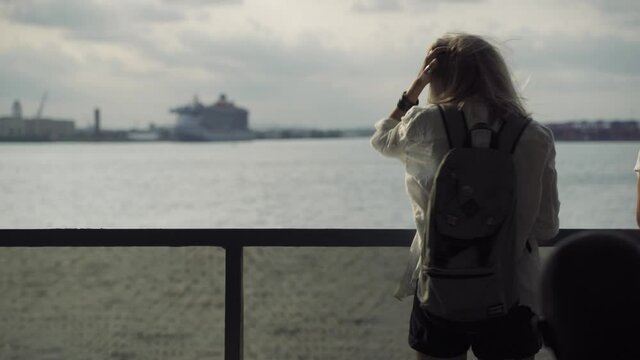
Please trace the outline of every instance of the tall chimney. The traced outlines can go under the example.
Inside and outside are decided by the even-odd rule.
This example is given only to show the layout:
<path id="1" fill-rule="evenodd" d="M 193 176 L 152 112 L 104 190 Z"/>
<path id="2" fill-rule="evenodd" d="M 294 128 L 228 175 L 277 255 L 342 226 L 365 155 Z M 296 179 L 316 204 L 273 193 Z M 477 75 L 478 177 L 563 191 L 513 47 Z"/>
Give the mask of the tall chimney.
<path id="1" fill-rule="evenodd" d="M 22 119 L 22 109 L 20 101 L 16 100 L 15 100 L 12 106 L 12 117 L 15 119 Z"/>
<path id="2" fill-rule="evenodd" d="M 100 136 L 100 109 L 96 107 L 94 111 L 94 135 L 96 138 Z"/>

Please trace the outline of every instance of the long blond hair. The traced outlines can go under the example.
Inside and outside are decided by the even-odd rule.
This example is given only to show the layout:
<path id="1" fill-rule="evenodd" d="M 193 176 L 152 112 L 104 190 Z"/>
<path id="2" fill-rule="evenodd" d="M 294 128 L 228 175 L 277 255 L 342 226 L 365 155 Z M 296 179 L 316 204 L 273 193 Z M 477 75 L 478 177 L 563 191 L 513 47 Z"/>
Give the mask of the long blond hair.
<path id="1" fill-rule="evenodd" d="M 466 99 L 473 97 L 479 99 L 487 105 L 490 115 L 496 117 L 507 117 L 511 115 L 524 116 L 529 116 L 523 105 L 522 98 L 517 92 L 512 81 L 510 72 L 502 56 L 496 47 L 480 36 L 463 33 L 446 33 L 434 43 L 433 47 L 445 47 L 444 51 L 437 56 L 437 64 L 433 70 L 428 102 L 435 104 L 452 103 L 461 107 Z M 424 63 L 423 68 L 428 64 Z"/>

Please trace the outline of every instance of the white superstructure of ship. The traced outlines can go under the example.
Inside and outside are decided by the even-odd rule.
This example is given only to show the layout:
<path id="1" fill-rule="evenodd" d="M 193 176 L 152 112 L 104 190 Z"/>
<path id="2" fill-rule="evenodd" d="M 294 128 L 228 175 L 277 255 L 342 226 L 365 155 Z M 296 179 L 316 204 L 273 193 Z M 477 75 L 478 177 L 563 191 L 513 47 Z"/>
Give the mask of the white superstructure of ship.
<path id="1" fill-rule="evenodd" d="M 234 105 L 234 103 L 228 100 L 225 94 L 221 94 L 217 102 L 208 106 L 203 105 L 195 95 L 192 105 L 191 104 L 171 109 L 170 111 L 177 114 L 176 124 L 174 128 L 174 135 L 176 139 L 186 141 L 228 141 L 249 140 L 255 137 L 254 133 L 248 129 L 248 110 Z"/>

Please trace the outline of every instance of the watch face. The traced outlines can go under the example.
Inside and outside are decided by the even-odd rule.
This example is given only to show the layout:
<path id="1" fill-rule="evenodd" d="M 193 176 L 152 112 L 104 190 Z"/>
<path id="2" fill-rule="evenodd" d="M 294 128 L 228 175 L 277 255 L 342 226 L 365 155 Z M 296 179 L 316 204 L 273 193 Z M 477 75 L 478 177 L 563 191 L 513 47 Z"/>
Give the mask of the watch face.
<path id="1" fill-rule="evenodd" d="M 417 105 L 418 101 L 417 100 L 414 104 L 409 100 L 405 91 L 402 95 L 397 104 L 397 106 L 400 110 L 407 111 L 413 106 Z"/>
<path id="2" fill-rule="evenodd" d="M 403 94 L 403 97 L 398 101 L 397 105 L 398 109 L 405 111 L 408 111 L 411 105 L 408 104 L 405 96 Z"/>

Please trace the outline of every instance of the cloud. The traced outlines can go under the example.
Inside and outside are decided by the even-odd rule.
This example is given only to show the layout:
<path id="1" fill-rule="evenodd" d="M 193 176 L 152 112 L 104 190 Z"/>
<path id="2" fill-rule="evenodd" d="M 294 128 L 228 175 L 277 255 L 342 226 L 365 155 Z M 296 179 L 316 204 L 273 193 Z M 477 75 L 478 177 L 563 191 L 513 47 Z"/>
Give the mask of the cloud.
<path id="1" fill-rule="evenodd" d="M 486 0 L 356 0 L 351 7 L 352 11 L 364 13 L 389 12 L 411 11 L 422 10 L 433 10 L 434 7 L 443 4 L 477 3 L 485 1 Z"/>
<path id="2" fill-rule="evenodd" d="M 28 96 L 37 102 L 41 92 L 48 89 L 56 99 L 68 101 L 68 109 L 59 113 L 80 119 L 93 104 L 100 104 L 113 121 L 126 125 L 137 119 L 151 119 L 172 124 L 173 116 L 166 111 L 198 94 L 204 102 L 213 101 L 221 91 L 250 110 L 252 124 L 273 123 L 315 126 L 365 126 L 386 113 L 416 74 L 425 46 L 442 32 L 457 27 L 467 31 L 480 31 L 499 39 L 520 35 L 518 40 L 507 42 L 509 62 L 523 79 L 531 74 L 530 96 L 547 118 L 569 117 L 571 112 L 590 111 L 596 116 L 608 116 L 602 109 L 592 107 L 587 110 L 557 104 L 558 92 L 586 106 L 597 102 L 598 96 L 613 100 L 614 95 L 631 104 L 638 93 L 637 87 L 640 47 L 636 38 L 619 36 L 619 28 L 630 34 L 626 25 L 613 21 L 621 14 L 631 22 L 635 19 L 614 6 L 600 12 L 592 10 L 607 3 L 594 0 L 574 11 L 571 4 L 556 7 L 527 3 L 524 12 L 514 4 L 497 1 L 461 0 L 367 0 L 279 3 L 189 0 L 86 1 L 76 0 L 0 0 L 0 14 L 11 21 L 0 21 L 0 32 L 16 34 L 0 44 L 0 83 L 7 84 L 0 93 L 3 102 Z M 405 12 L 431 10 L 412 17 Z"/>
<path id="3" fill-rule="evenodd" d="M 300 40 L 296 44 L 288 45 L 274 37 L 256 37 L 242 36 L 227 38 L 216 38 L 203 33 L 186 32 L 181 37 L 181 44 L 187 48 L 185 55 L 197 60 L 203 65 L 222 69 L 228 72 L 235 71 L 251 74 L 262 73 L 274 77 L 288 77 L 303 78 L 326 71 L 337 64 L 345 64 L 349 62 L 347 55 L 338 50 L 325 47 L 317 37 L 309 35 Z"/>
<path id="4" fill-rule="evenodd" d="M 356 0 L 352 6 L 352 10 L 358 12 L 393 12 L 402 10 L 399 0 Z"/>
<path id="5" fill-rule="evenodd" d="M 162 2 L 175 5 L 205 5 L 203 6 L 214 5 L 216 6 L 221 5 L 238 5 L 243 3 L 243 0 L 162 0 Z"/>
<path id="6" fill-rule="evenodd" d="M 574 3 L 566 3 L 571 7 L 580 9 L 587 8 L 600 19 L 599 27 L 605 29 L 608 33 L 620 36 L 630 40 L 638 39 L 638 33 L 640 33 L 640 2 L 636 0 L 616 0 L 612 1 L 606 0 L 573 0 Z M 593 33 L 597 29 L 588 29 L 586 33 Z"/>
<path id="7" fill-rule="evenodd" d="M 16 99 L 21 101 L 25 110 L 25 116 L 34 116 L 36 105 L 44 91 L 49 91 L 50 98 L 57 102 L 73 101 L 85 97 L 87 93 L 74 84 L 78 63 L 77 59 L 52 45 L 44 48 L 36 49 L 25 47 L 15 48 L 10 52 L 0 53 L 0 63 L 4 65 L 0 67 L 0 83 L 4 85 L 0 87 L 0 97 L 3 101 L 0 105 L 0 114 L 5 113 L 11 101 Z M 47 104 L 45 112 L 50 114 L 52 103 Z"/>
<path id="8" fill-rule="evenodd" d="M 621 13 L 636 12 L 640 12 L 640 3 L 636 0 L 617 0 L 613 1 L 609 0 L 580 0 L 580 2 L 590 4 L 595 7 L 599 10 L 604 12 L 613 13 Z"/>
<path id="9" fill-rule="evenodd" d="M 629 74 L 640 75 L 640 39 L 634 41 L 608 36 L 584 36 L 580 37 L 558 36 L 533 36 L 526 41 L 516 41 L 509 42 L 513 47 L 514 61 L 523 66 L 529 68 L 554 70 L 563 69 L 587 73 L 599 73 L 617 75 Z"/>
<path id="10" fill-rule="evenodd" d="M 4 10 L 5 17 L 15 22 L 43 27 L 50 27 L 64 29 L 75 38 L 94 40 L 121 40 L 144 31 L 139 29 L 151 24 L 181 21 L 186 18 L 187 10 L 183 8 L 168 6 L 153 0 L 144 0 L 131 3 L 109 2 L 102 2 L 94 0 L 35 0 L 13 1 L 5 0 L 5 3 L 0 5 Z"/>
<path id="11" fill-rule="evenodd" d="M 6 10 L 7 17 L 12 20 L 17 22 L 48 27 L 55 27 L 71 29 L 78 31 L 92 31 L 97 28 L 102 29 L 107 27 L 109 23 L 113 18 L 114 12 L 112 8 L 91 1 L 75 0 L 54 1 L 48 0 L 28 0 L 17 2 L 7 2 L 8 6 Z"/>
<path id="12" fill-rule="evenodd" d="M 129 18 L 133 21 L 140 21 L 156 23 L 170 22 L 174 22 L 186 19 L 186 12 L 182 9 L 171 7 L 163 6 L 154 2 L 142 3 L 136 3 L 132 4 L 127 12 Z M 127 16 L 121 13 L 120 16 Z"/>

